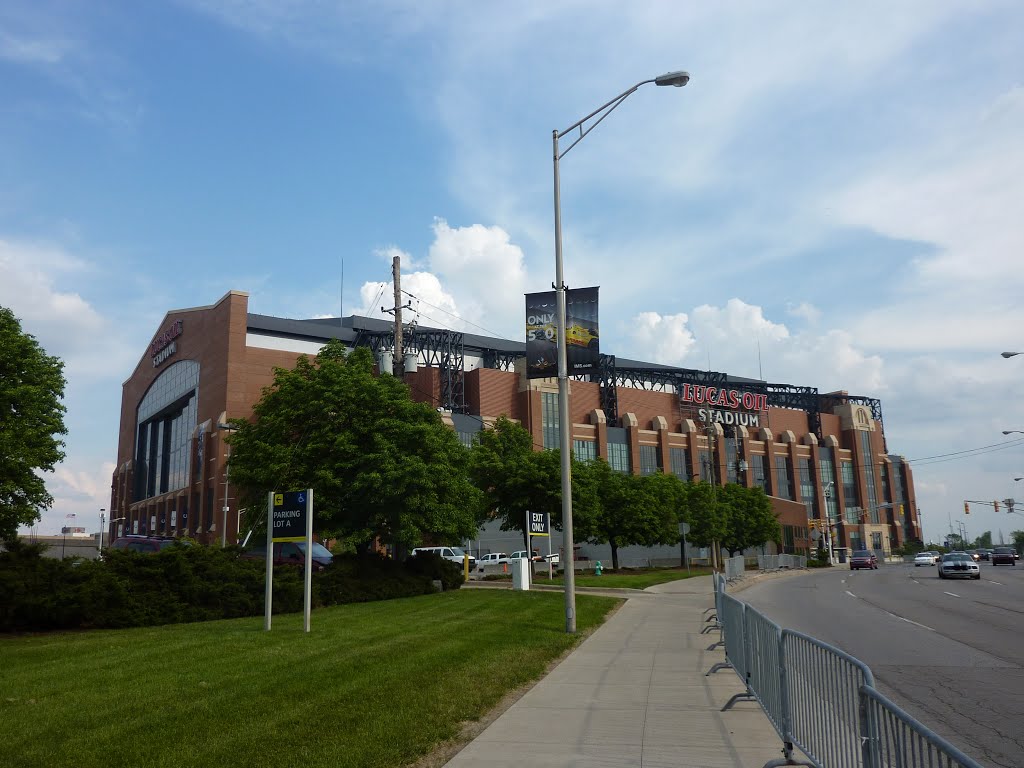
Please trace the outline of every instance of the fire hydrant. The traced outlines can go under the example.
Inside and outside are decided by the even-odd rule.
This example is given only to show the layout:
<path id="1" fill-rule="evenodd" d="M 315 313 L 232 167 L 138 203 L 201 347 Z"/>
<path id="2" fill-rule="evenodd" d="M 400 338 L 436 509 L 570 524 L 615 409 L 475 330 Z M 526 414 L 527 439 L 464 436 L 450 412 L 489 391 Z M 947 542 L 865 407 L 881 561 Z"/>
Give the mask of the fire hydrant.
<path id="1" fill-rule="evenodd" d="M 602 574 L 603 568 L 601 561 L 597 561 L 595 567 L 595 575 L 599 576 Z"/>

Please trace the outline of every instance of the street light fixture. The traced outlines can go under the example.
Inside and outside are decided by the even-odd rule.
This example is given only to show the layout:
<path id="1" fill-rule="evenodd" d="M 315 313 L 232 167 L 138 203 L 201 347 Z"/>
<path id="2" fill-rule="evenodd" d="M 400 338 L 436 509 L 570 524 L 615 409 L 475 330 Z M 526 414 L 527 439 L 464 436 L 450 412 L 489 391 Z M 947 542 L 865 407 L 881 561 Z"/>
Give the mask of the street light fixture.
<path id="1" fill-rule="evenodd" d="M 1009 358 L 1017 355 L 1024 354 L 1024 353 L 1020 352 L 1002 352 L 1001 355 L 1004 358 Z"/>
<path id="2" fill-rule="evenodd" d="M 569 415 L 566 340 L 566 289 L 563 276 L 559 161 L 577 144 L 637 89 L 652 82 L 659 86 L 682 87 L 690 81 L 689 73 L 676 70 L 636 84 L 564 130 L 553 130 L 554 223 L 556 275 L 556 306 L 558 374 L 558 396 L 562 505 L 565 556 L 564 581 L 566 633 L 575 633 L 576 629 L 573 527 L 572 523 L 571 468 L 571 424 Z M 559 139 L 578 129 L 580 134 L 563 150 L 559 149 Z M 594 118 L 594 122 L 584 129 L 584 125 Z"/>
<path id="3" fill-rule="evenodd" d="M 1018 434 L 1024 434 L 1024 431 L 1020 430 L 1003 430 L 1002 433 L 1003 435 Z"/>
<path id="4" fill-rule="evenodd" d="M 221 546 L 225 548 L 226 544 L 227 517 L 229 510 L 228 502 L 229 496 L 229 469 L 231 453 L 231 446 L 228 442 L 225 471 L 225 488 L 222 509 L 222 519 Z M 217 423 L 218 429 L 229 431 L 236 431 L 237 427 L 224 423 Z"/>

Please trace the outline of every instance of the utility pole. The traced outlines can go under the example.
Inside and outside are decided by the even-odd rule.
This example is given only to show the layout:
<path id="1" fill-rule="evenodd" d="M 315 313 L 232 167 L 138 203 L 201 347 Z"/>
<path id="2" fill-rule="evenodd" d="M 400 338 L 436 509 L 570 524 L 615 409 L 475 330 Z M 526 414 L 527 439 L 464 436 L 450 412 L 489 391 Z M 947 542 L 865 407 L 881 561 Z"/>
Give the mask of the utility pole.
<path id="1" fill-rule="evenodd" d="M 404 374 L 403 339 L 402 309 L 411 308 L 411 304 L 401 304 L 401 285 L 400 256 L 395 255 L 393 259 L 393 270 L 394 304 L 392 309 L 381 308 L 382 312 L 394 314 L 394 349 L 393 370 L 395 375 L 401 378 Z"/>
<path id="2" fill-rule="evenodd" d="M 393 259 L 394 310 L 394 361 L 395 371 L 401 376 L 404 372 L 403 345 L 402 333 L 400 257 L 396 255 Z"/>

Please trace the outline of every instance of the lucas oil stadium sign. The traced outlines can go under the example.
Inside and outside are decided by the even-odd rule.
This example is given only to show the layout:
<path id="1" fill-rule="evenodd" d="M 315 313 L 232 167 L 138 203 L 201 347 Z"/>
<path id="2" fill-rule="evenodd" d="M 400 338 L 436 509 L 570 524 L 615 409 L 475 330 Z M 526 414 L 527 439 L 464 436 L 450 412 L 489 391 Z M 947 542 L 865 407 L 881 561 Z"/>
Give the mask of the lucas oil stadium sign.
<path id="1" fill-rule="evenodd" d="M 743 410 L 720 410 L 716 408 L 705 407 L 697 409 L 698 419 L 707 424 L 718 424 L 751 427 L 760 427 L 760 413 L 768 409 L 767 394 L 685 383 L 680 390 L 680 399 L 682 403 Z"/>
<path id="2" fill-rule="evenodd" d="M 708 424 L 715 423 L 726 425 L 731 425 L 751 427 L 756 428 L 760 426 L 759 420 L 761 415 L 757 413 L 726 411 L 702 408 L 698 410 L 698 418 L 703 422 Z"/>

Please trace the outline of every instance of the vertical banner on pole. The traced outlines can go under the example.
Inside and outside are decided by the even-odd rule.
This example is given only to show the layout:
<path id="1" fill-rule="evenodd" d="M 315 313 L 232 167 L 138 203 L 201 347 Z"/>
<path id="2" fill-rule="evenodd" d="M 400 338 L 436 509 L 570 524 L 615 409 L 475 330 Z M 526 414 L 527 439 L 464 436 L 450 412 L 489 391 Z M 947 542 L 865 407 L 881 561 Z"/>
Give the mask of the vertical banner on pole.
<path id="1" fill-rule="evenodd" d="M 566 291 L 566 340 L 567 372 L 571 375 L 597 370 L 599 361 L 598 287 L 590 287 Z M 526 294 L 526 342 L 527 378 L 549 378 L 557 374 L 556 308 L 556 291 Z"/>

